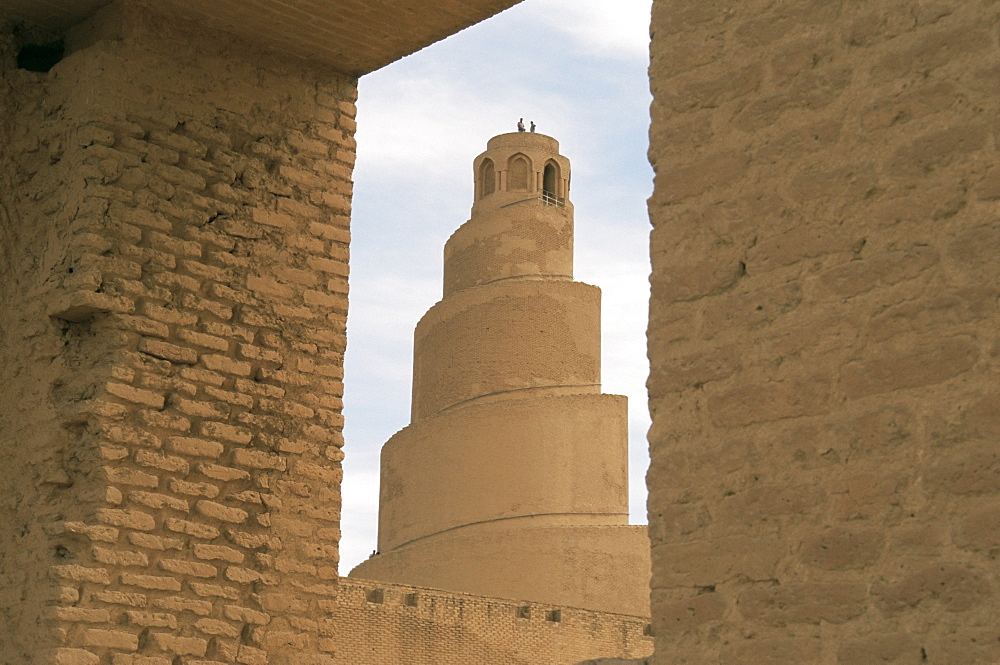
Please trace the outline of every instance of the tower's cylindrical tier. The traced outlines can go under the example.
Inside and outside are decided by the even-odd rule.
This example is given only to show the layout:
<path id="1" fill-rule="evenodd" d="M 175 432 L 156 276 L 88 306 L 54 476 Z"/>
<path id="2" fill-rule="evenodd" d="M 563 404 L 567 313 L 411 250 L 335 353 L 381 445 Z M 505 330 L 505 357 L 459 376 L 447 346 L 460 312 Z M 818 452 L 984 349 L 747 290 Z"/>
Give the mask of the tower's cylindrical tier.
<path id="1" fill-rule="evenodd" d="M 649 617 L 650 546 L 646 526 L 600 525 L 544 526 L 528 520 L 491 522 L 440 533 L 390 551 L 384 550 L 351 570 L 351 577 L 401 584 L 417 585 L 483 595 Z"/>
<path id="2" fill-rule="evenodd" d="M 415 422 L 460 402 L 496 393 L 545 387 L 568 386 L 579 392 L 600 392 L 600 289 L 580 282 L 530 279 L 511 279 L 459 291 L 439 302 L 424 315 L 415 330 L 413 387 L 411 421 Z"/>
<path id="3" fill-rule="evenodd" d="M 552 526 L 628 524 L 627 447 L 627 401 L 622 395 L 585 394 L 473 402 L 412 424 L 397 433 L 383 447 L 381 457 L 381 485 L 379 531 L 379 550 L 385 552 L 404 544 L 439 532 L 481 522 L 532 518 L 532 524 Z"/>
<path id="4" fill-rule="evenodd" d="M 544 276 L 572 280 L 573 262 L 573 217 L 571 211 L 535 198 L 477 215 L 460 227 L 446 243 L 444 251 L 444 297 L 448 296 L 458 290 L 502 279 L 521 276 Z"/>

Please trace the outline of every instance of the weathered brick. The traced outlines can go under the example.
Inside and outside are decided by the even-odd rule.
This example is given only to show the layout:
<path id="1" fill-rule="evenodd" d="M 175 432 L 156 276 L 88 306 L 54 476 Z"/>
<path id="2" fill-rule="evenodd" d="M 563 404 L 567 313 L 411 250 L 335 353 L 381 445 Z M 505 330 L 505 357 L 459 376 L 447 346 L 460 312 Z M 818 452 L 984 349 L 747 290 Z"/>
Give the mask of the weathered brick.
<path id="1" fill-rule="evenodd" d="M 295 290 L 287 285 L 270 278 L 251 275 L 246 278 L 246 287 L 251 290 L 269 296 L 289 300 L 295 297 Z"/>
<path id="2" fill-rule="evenodd" d="M 324 239 L 346 244 L 350 243 L 350 230 L 329 224 L 314 222 L 309 224 L 309 232 L 313 235 Z M 323 254 L 322 249 L 314 253 Z"/>
<path id="3" fill-rule="evenodd" d="M 215 636 L 216 635 L 230 637 L 236 637 L 240 635 L 242 629 L 242 625 L 234 624 L 215 619 L 204 618 L 194 622 L 194 628 L 202 633 Z"/>
<path id="4" fill-rule="evenodd" d="M 279 386 L 243 379 L 236 379 L 235 383 L 236 389 L 242 393 L 249 394 L 280 398 L 284 397 L 286 393 L 285 389 Z"/>
<path id="5" fill-rule="evenodd" d="M 249 376 L 251 372 L 251 367 L 250 363 L 235 360 L 224 356 L 213 354 L 206 354 L 201 356 L 201 360 L 207 369 L 237 376 Z"/>
<path id="6" fill-rule="evenodd" d="M 979 358 L 979 347 L 973 339 L 962 335 L 942 340 L 932 346 L 894 353 L 877 359 L 848 363 L 842 370 L 840 385 L 846 397 L 854 398 L 917 387 L 941 382 L 969 370 Z"/>
<path id="7" fill-rule="evenodd" d="M 256 450 L 239 449 L 234 451 L 233 456 L 234 462 L 237 466 L 258 469 L 271 469 L 280 471 L 284 471 L 287 466 L 286 460 L 281 456 Z"/>
<path id="8" fill-rule="evenodd" d="M 212 387 L 205 387 L 204 390 L 208 396 L 233 405 L 248 408 L 252 408 L 255 402 L 251 396 Z"/>
<path id="9" fill-rule="evenodd" d="M 92 652 L 85 649 L 71 648 L 57 648 L 51 651 L 51 661 L 53 665 L 99 665 L 100 659 L 97 655 Z"/>
<path id="10" fill-rule="evenodd" d="M 216 576 L 218 572 L 214 566 L 198 562 L 172 559 L 160 559 L 158 566 L 163 570 L 181 575 L 203 578 L 212 578 Z"/>
<path id="11" fill-rule="evenodd" d="M 168 530 L 189 535 L 193 537 L 209 540 L 215 539 L 219 534 L 218 529 L 209 525 L 179 519 L 169 518 L 164 521 L 164 525 Z"/>
<path id="12" fill-rule="evenodd" d="M 235 605 L 226 605 L 224 608 L 224 614 L 228 619 L 245 623 L 259 625 L 265 625 L 269 623 L 271 619 L 270 615 L 266 613 Z"/>
<path id="13" fill-rule="evenodd" d="M 981 552 L 994 558 L 1000 550 L 1000 504 L 995 500 L 987 504 L 971 510 L 965 515 L 960 518 L 954 528 L 953 538 L 954 544 L 963 549 Z"/>
<path id="14" fill-rule="evenodd" d="M 789 663 L 808 664 L 818 663 L 822 644 L 819 638 L 800 637 L 798 638 L 770 638 L 741 640 L 736 644 L 723 647 L 720 656 L 720 665 L 785 665 Z"/>
<path id="15" fill-rule="evenodd" d="M 180 591 L 182 583 L 175 578 L 149 575 L 144 575 L 129 573 L 122 573 L 119 579 L 122 584 L 128 586 L 135 586 L 149 590 L 172 591 Z"/>
<path id="16" fill-rule="evenodd" d="M 160 613 L 140 611 L 126 611 L 125 616 L 128 624 L 143 627 L 169 628 L 173 629 L 177 629 L 177 619 L 175 615 L 167 613 Z"/>
<path id="17" fill-rule="evenodd" d="M 190 509 L 187 501 L 163 494 L 157 493 L 138 491 L 134 491 L 129 494 L 128 498 L 130 502 L 134 502 L 155 509 L 169 508 L 181 512 L 186 512 Z"/>
<path id="18" fill-rule="evenodd" d="M 837 654 L 837 662 L 841 665 L 869 665 L 873 663 L 888 663 L 894 665 L 918 665 L 926 661 L 922 655 L 920 644 L 914 636 L 906 633 L 896 632 L 858 639 L 850 640 L 840 645 Z"/>
<path id="19" fill-rule="evenodd" d="M 212 612 L 213 606 L 211 602 L 177 597 L 157 597 L 152 600 L 152 604 L 156 607 L 178 613 L 183 612 L 189 612 L 201 616 L 207 616 Z"/>
<path id="20" fill-rule="evenodd" d="M 227 587 L 215 584 L 209 584 L 194 582 L 190 582 L 189 585 L 194 593 L 200 596 L 207 597 L 218 597 L 233 600 L 240 598 L 241 594 L 239 589 L 232 587 Z"/>
<path id="21" fill-rule="evenodd" d="M 150 531 L 154 529 L 156 525 L 155 519 L 150 515 L 141 511 L 126 509 L 100 509 L 96 511 L 96 518 L 102 523 L 118 527 L 122 527 L 142 531 Z"/>
<path id="22" fill-rule="evenodd" d="M 145 607 L 147 603 L 147 595 L 140 593 L 131 593 L 116 591 L 102 590 L 93 594 L 93 597 L 96 601 L 116 605 L 132 607 Z"/>
<path id="23" fill-rule="evenodd" d="M 169 336 L 170 331 L 169 327 L 165 324 L 143 316 L 125 316 L 121 317 L 122 325 L 127 329 L 144 335 L 148 335 L 156 337 L 165 338 Z"/>
<path id="24" fill-rule="evenodd" d="M 155 339 L 149 338 L 143 338 L 140 342 L 139 347 L 140 351 L 173 362 L 192 365 L 198 362 L 198 353 L 193 349 L 179 346 Z"/>
<path id="25" fill-rule="evenodd" d="M 267 665 L 268 661 L 267 651 L 245 645 L 240 645 L 237 656 L 237 662 L 243 665 Z"/>
<path id="26" fill-rule="evenodd" d="M 241 356 L 250 360 L 256 360 L 275 363 L 280 363 L 284 360 L 281 354 L 252 344 L 241 344 L 239 347 L 239 352 Z"/>
<path id="27" fill-rule="evenodd" d="M 247 512 L 237 508 L 228 507 L 212 501 L 204 500 L 200 500 L 195 505 L 196 511 L 205 516 L 211 518 L 226 522 L 237 523 L 244 523 L 248 517 Z"/>
<path id="28" fill-rule="evenodd" d="M 114 442 L 155 449 L 159 448 L 162 444 L 160 439 L 153 434 L 139 429 L 120 424 L 115 424 L 106 428 L 104 433 L 107 438 Z"/>
<path id="29" fill-rule="evenodd" d="M 198 297 L 191 293 L 186 293 L 181 296 L 181 304 L 186 308 L 195 312 L 199 312 L 213 316 L 225 321 L 230 320 L 233 316 L 233 309 L 230 304 L 207 298 Z"/>
<path id="30" fill-rule="evenodd" d="M 960 449 L 953 448 L 934 457 L 924 473 L 924 482 L 930 492 L 945 491 L 958 495 L 1000 495 L 1000 452 L 994 442 L 982 445 L 967 445 Z"/>
<path id="31" fill-rule="evenodd" d="M 171 492 L 192 496 L 203 496 L 209 498 L 213 498 L 219 495 L 219 488 L 209 483 L 202 483 L 192 482 L 171 478 L 168 483 Z"/>
<path id="32" fill-rule="evenodd" d="M 172 549 L 180 549 L 184 543 L 179 539 L 160 536 L 152 534 L 136 532 L 130 532 L 127 537 L 129 542 L 137 547 L 162 551 Z"/>
<path id="33" fill-rule="evenodd" d="M 180 656 L 203 656 L 207 653 L 208 644 L 207 640 L 199 638 L 189 637 L 182 637 L 166 633 L 151 633 L 149 637 L 153 648 L 157 650 L 167 652 L 173 655 Z"/>
<path id="34" fill-rule="evenodd" d="M 177 331 L 178 338 L 191 344 L 224 353 L 228 351 L 230 344 L 228 340 L 219 337 L 182 328 Z"/>
<path id="35" fill-rule="evenodd" d="M 320 291 L 312 290 L 308 290 L 303 293 L 305 303 L 308 305 L 333 309 L 346 313 L 348 304 L 346 296 L 336 293 L 327 293 Z"/>
<path id="36" fill-rule="evenodd" d="M 835 624 L 843 623 L 864 613 L 866 609 L 867 589 L 863 583 L 794 582 L 775 586 L 750 588 L 739 595 L 738 606 L 743 616 L 751 620 L 781 626 L 798 623 L 818 624 L 823 621 Z"/>
<path id="37" fill-rule="evenodd" d="M 188 326 L 196 324 L 198 320 L 197 316 L 190 313 L 149 303 L 143 304 L 143 313 L 150 318 L 157 321 L 168 324 L 176 324 Z"/>
<path id="38" fill-rule="evenodd" d="M 252 583 L 261 580 L 262 574 L 254 570 L 243 567 L 230 565 L 225 568 L 225 578 L 230 581 L 242 584 Z"/>
<path id="39" fill-rule="evenodd" d="M 830 389 L 829 380 L 821 375 L 787 380 L 783 382 L 763 385 L 742 385 L 709 398 L 708 407 L 714 422 L 722 427 L 733 427 L 821 413 L 827 411 Z"/>
<path id="40" fill-rule="evenodd" d="M 104 647 L 114 648 L 125 651 L 134 651 L 138 649 L 138 636 L 127 632 L 98 629 L 88 629 L 83 633 L 82 642 L 83 646 Z"/>
<path id="41" fill-rule="evenodd" d="M 250 478 L 250 474 L 245 470 L 222 466 L 214 464 L 202 463 L 196 465 L 200 473 L 210 478 L 221 481 L 226 482 L 237 480 L 246 480 Z"/>
<path id="42" fill-rule="evenodd" d="M 116 566 L 136 566 L 143 567 L 148 565 L 148 556 L 141 552 L 135 552 L 124 550 L 115 550 L 99 547 L 92 547 L 92 554 L 94 559 L 100 563 Z"/>
<path id="43" fill-rule="evenodd" d="M 209 421 L 205 421 L 200 424 L 199 429 L 200 433 L 204 436 L 213 438 L 239 445 L 247 445 L 252 441 L 253 435 L 251 431 L 246 428 L 229 425 L 224 423 Z"/>
<path id="44" fill-rule="evenodd" d="M 170 437 L 167 441 L 167 449 L 176 454 L 197 457 L 205 457 L 216 459 L 224 452 L 224 446 L 218 442 L 188 437 Z M 204 429 L 204 422 L 202 425 Z"/>
<path id="45" fill-rule="evenodd" d="M 189 469 L 189 463 L 182 458 L 151 451 L 141 450 L 136 452 L 135 457 L 135 462 L 143 466 L 160 469 L 164 471 L 186 474 Z"/>
<path id="46" fill-rule="evenodd" d="M 943 563 L 939 565 L 931 565 L 906 573 L 896 581 L 878 581 L 872 585 L 872 594 L 881 610 L 890 615 L 895 615 L 925 602 L 936 601 L 948 611 L 955 612 L 966 610 L 980 603 L 988 592 L 981 575 L 963 566 L 949 563 Z"/>
<path id="47" fill-rule="evenodd" d="M 199 368 L 182 368 L 179 374 L 184 378 L 193 381 L 217 387 L 221 386 L 225 383 L 226 377 L 215 372 Z"/>
<path id="48" fill-rule="evenodd" d="M 327 467 L 319 465 L 303 460 L 299 460 L 294 463 L 294 472 L 302 477 L 319 480 L 326 483 L 339 484 L 343 476 L 342 470 L 337 468 Z"/>
<path id="49" fill-rule="evenodd" d="M 155 428 L 172 430 L 176 432 L 188 432 L 191 428 L 191 421 L 186 417 L 157 410 L 153 411 L 146 410 L 138 413 L 143 422 Z"/>
<path id="50" fill-rule="evenodd" d="M 219 560 L 238 564 L 244 561 L 245 555 L 240 551 L 230 547 L 218 545 L 212 545 L 197 543 L 193 545 L 193 552 L 197 558 L 207 560 Z"/>
<path id="51" fill-rule="evenodd" d="M 79 607 L 57 607 L 50 608 L 52 617 L 57 620 L 75 623 L 101 623 L 108 624 L 111 620 L 110 612 L 105 609 L 91 609 Z"/>
<path id="52" fill-rule="evenodd" d="M 109 382 L 105 388 L 109 394 L 113 395 L 127 401 L 146 406 L 159 409 L 163 407 L 164 403 L 164 396 L 153 392 L 119 383 Z"/>
<path id="53" fill-rule="evenodd" d="M 880 558 L 884 541 L 881 530 L 835 527 L 824 530 L 820 533 L 806 537 L 803 541 L 800 556 L 806 564 L 829 570 L 842 570 L 863 568 L 872 565 Z"/>
<path id="54" fill-rule="evenodd" d="M 273 211 L 266 210 L 259 208 L 253 208 L 251 212 L 253 222 L 259 224 L 282 229 L 293 228 L 296 224 L 295 220 L 289 215 Z"/>

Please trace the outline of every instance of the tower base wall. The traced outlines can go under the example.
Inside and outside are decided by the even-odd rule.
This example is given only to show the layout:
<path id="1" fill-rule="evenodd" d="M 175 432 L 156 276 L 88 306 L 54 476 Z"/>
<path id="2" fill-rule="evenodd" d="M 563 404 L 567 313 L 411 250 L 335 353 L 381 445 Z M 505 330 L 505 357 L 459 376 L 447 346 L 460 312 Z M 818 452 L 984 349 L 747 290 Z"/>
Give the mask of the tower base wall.
<path id="1" fill-rule="evenodd" d="M 531 526 L 529 521 L 510 522 L 475 525 L 425 538 L 384 554 L 377 555 L 353 569 L 349 577 L 396 583 L 406 583 L 474 594 L 561 605 L 640 616 L 649 616 L 649 543 L 646 526 L 584 526 L 562 527 Z"/>
<path id="2" fill-rule="evenodd" d="M 537 517 L 549 524 L 624 525 L 628 517 L 627 441 L 627 400 L 623 396 L 596 394 L 537 396 L 538 390 L 528 390 L 522 398 L 470 403 L 407 426 L 390 439 L 382 449 L 379 549 L 386 552 L 405 543 L 464 525 L 510 518 Z"/>
<path id="3" fill-rule="evenodd" d="M 530 665 L 574 665 L 587 658 L 586 663 L 639 665 L 645 661 L 621 660 L 648 656 L 653 649 L 647 618 L 539 603 L 531 603 L 451 592 L 428 588 L 344 578 L 331 618 L 322 620 L 322 628 L 336 648 L 328 665 Z"/>

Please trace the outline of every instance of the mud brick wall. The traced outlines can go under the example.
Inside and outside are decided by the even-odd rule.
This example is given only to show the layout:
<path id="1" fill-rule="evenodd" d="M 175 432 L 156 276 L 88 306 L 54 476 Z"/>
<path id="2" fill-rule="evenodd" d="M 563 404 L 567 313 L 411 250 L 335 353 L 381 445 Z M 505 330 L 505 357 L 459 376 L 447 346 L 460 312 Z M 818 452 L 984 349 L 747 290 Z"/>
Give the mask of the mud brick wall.
<path id="1" fill-rule="evenodd" d="M 336 665 L 528 665 L 573 665 L 585 659 L 603 656 L 634 658 L 649 656 L 653 646 L 646 618 L 450 592 L 433 589 L 344 578 L 340 583 L 340 593 L 331 615 L 320 620 L 321 629 L 335 651 Z M 621 660 L 610 660 L 608 665 L 626 664 Z M 627 664 L 642 665 L 637 659 Z"/>
<path id="2" fill-rule="evenodd" d="M 341 438 L 342 355 L 345 347 L 348 242 L 356 80 L 283 56 L 271 55 L 186 24 L 111 8 L 65 38 L 69 54 L 47 74 L 16 69 L 17 39 L 6 33 L 0 40 L 0 394 L 7 407 L 0 412 L 0 651 L 6 664 L 159 665 L 199 662 L 256 664 L 330 662 L 318 637 L 324 602 L 336 598 Z"/>
<path id="3" fill-rule="evenodd" d="M 1000 6 L 996 2 L 752 0 L 744 2 L 656 0 L 653 12 L 651 158 L 657 174 L 651 201 L 653 276 L 649 333 L 652 466 L 648 478 L 656 663 L 744 665 L 992 664 L 1000 661 L 1000 325 Z"/>

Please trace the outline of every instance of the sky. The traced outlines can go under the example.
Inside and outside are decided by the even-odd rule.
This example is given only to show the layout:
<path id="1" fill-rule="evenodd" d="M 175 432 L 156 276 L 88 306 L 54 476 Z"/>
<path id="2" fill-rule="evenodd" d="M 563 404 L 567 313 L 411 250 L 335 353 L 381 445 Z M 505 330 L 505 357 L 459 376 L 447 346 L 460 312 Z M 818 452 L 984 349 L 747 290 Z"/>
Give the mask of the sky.
<path id="1" fill-rule="evenodd" d="M 650 0 L 527 0 L 503 13 L 362 78 L 359 83 L 357 153 L 353 202 L 348 347 L 345 362 L 345 449 L 340 572 L 345 575 L 376 548 L 380 445 L 409 422 L 413 330 L 420 317 L 442 296 L 442 249 L 450 234 L 468 219 L 473 197 L 472 162 L 493 135 L 515 131 L 518 118 L 536 122 L 538 132 L 556 137 L 572 168 L 571 200 L 575 208 L 575 279 L 602 287 L 603 392 L 629 396 L 631 523 L 646 524 L 645 472 L 648 465 L 645 332 L 649 291 L 648 219 L 645 204 L 652 189 L 652 172 L 646 157 L 650 99 L 647 80 Z"/>

